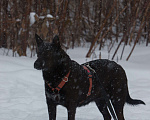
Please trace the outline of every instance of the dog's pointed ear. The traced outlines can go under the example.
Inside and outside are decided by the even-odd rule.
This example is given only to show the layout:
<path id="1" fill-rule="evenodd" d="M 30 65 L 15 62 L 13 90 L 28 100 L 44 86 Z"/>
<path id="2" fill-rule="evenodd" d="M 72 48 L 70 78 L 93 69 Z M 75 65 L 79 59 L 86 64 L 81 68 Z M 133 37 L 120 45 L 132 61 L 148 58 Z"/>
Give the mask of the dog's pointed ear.
<path id="1" fill-rule="evenodd" d="M 58 35 L 56 35 L 53 39 L 53 41 L 54 45 L 56 45 L 59 49 L 61 47 Z"/>
<path id="2" fill-rule="evenodd" d="M 38 47 L 43 43 L 43 40 L 36 34 L 35 33 L 36 42 Z"/>

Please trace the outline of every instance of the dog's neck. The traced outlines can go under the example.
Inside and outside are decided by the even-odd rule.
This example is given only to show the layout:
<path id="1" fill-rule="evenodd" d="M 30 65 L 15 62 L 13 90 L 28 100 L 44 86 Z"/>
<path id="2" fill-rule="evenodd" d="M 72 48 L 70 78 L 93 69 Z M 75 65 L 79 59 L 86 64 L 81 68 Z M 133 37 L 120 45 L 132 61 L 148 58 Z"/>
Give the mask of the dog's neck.
<path id="1" fill-rule="evenodd" d="M 54 88 L 55 87 L 61 82 L 62 78 L 64 78 L 70 70 L 71 64 L 71 60 L 66 60 L 68 61 L 64 62 L 61 64 L 52 69 L 51 69 L 48 71 L 43 71 L 43 76 L 44 80 L 51 84 Z"/>

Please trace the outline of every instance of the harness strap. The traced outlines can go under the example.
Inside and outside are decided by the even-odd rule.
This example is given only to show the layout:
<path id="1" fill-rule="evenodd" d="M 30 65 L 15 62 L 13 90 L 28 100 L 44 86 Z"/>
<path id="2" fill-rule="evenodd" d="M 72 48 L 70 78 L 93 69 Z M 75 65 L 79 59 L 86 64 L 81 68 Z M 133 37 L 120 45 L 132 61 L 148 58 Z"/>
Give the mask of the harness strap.
<path id="1" fill-rule="evenodd" d="M 87 71 L 89 75 L 88 74 L 89 80 L 89 84 L 90 82 L 89 89 L 87 96 L 90 96 L 91 95 L 92 85 L 92 75 L 89 69 L 85 66 L 82 67 L 86 70 L 87 70 Z"/>
<path id="2" fill-rule="evenodd" d="M 68 78 L 70 74 L 70 70 L 67 75 L 63 78 L 59 85 L 55 88 L 51 87 L 51 86 L 46 80 L 46 82 L 49 87 L 50 88 L 51 88 L 54 93 L 55 90 L 59 92 L 65 84 L 67 81 L 68 83 Z"/>
<path id="3" fill-rule="evenodd" d="M 70 70 L 67 75 L 63 78 L 59 85 L 55 88 L 52 87 L 48 82 L 47 80 L 46 82 L 49 87 L 49 89 L 50 87 L 52 91 L 56 91 L 55 90 L 59 92 L 65 84 L 67 81 L 68 83 L 68 78 L 70 74 Z M 89 90 L 87 94 L 87 97 L 91 95 L 92 87 L 92 75 L 89 69 L 85 66 L 82 67 L 87 71 L 89 75 L 88 74 L 90 86 L 89 84 Z"/>
<path id="4" fill-rule="evenodd" d="M 60 91 L 60 89 L 64 86 L 67 81 L 68 83 L 68 79 L 70 72 L 70 70 L 67 75 L 63 78 L 61 82 L 55 89 L 58 89 L 56 90 Z"/>

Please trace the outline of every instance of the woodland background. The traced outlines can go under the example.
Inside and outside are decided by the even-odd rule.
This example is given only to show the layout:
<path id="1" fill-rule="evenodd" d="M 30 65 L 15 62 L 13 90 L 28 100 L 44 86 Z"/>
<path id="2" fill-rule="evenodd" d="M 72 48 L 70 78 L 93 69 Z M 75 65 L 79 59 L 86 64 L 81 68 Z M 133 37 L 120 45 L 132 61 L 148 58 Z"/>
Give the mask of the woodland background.
<path id="1" fill-rule="evenodd" d="M 34 36 L 36 32 L 42 38 L 46 41 L 52 41 L 52 38 L 57 34 L 59 35 L 61 43 L 64 49 L 73 48 L 77 46 L 80 46 L 89 42 L 91 43 L 88 51 L 87 52 L 86 57 L 90 57 L 96 48 L 98 46 L 100 51 L 104 46 L 108 45 L 108 52 L 110 52 L 114 45 L 117 45 L 116 49 L 111 59 L 113 60 L 121 44 L 123 44 L 121 59 L 126 45 L 131 45 L 132 49 L 127 58 L 125 59 L 127 60 L 129 59 L 137 43 L 140 44 L 145 44 L 145 47 L 149 45 L 150 41 L 150 0 L 0 0 L 0 48 L 7 48 L 8 52 L 7 51 L 6 56 L 10 49 L 13 51 L 13 57 L 16 53 L 20 56 L 27 56 L 26 52 L 28 48 L 31 52 L 31 58 L 36 52 L 36 45 Z"/>

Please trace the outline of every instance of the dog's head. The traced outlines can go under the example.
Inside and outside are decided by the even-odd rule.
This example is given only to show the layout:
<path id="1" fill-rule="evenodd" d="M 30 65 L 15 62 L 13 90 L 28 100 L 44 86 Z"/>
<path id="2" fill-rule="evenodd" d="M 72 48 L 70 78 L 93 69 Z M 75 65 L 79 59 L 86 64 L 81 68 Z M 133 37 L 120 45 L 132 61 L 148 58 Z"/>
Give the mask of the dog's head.
<path id="1" fill-rule="evenodd" d="M 56 36 L 53 38 L 53 42 L 52 43 L 44 42 L 36 33 L 35 35 L 37 46 L 37 59 L 34 64 L 34 68 L 39 70 L 48 71 L 52 69 L 54 69 L 58 67 L 60 65 L 64 65 L 64 66 L 68 64 L 70 59 L 69 57 L 64 51 L 61 47 L 59 40 L 59 38 L 60 37 Z"/>

